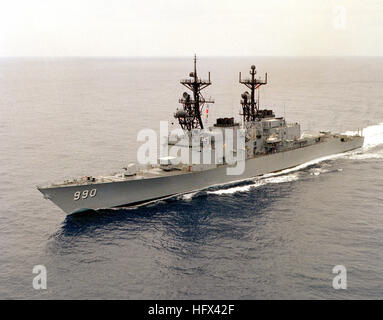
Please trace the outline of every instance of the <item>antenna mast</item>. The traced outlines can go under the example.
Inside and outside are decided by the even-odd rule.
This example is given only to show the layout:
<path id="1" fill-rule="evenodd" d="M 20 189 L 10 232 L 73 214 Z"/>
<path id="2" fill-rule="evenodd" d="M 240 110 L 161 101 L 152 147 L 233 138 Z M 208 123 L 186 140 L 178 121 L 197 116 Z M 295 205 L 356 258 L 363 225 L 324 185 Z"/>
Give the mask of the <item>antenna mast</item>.
<path id="1" fill-rule="evenodd" d="M 261 86 L 267 84 L 267 72 L 265 75 L 265 80 L 257 79 L 255 77 L 256 73 L 256 69 L 254 65 L 252 65 L 250 71 L 251 78 L 245 79 L 241 79 L 241 71 L 239 74 L 239 83 L 243 84 L 250 89 L 250 93 L 246 91 L 241 96 L 242 99 L 241 102 L 243 113 L 242 113 L 244 121 L 253 121 L 257 118 L 263 117 L 259 111 L 259 95 L 256 103 L 255 98 L 255 90 Z"/>
<path id="2" fill-rule="evenodd" d="M 197 77 L 197 73 L 196 60 L 197 62 L 196 54 L 194 57 L 194 71 L 189 74 L 190 79 L 184 79 L 179 82 L 192 92 L 192 97 L 188 92 L 184 92 L 182 97 L 179 101 L 183 106 L 183 110 L 178 110 L 174 115 L 175 118 L 177 118 L 182 129 L 190 130 L 198 128 L 203 129 L 203 124 L 201 116 L 203 108 L 206 103 L 214 103 L 214 100 L 207 100 L 202 96 L 201 91 L 210 85 L 211 85 L 210 76 L 210 71 L 208 74 L 208 80 L 203 80 Z"/>

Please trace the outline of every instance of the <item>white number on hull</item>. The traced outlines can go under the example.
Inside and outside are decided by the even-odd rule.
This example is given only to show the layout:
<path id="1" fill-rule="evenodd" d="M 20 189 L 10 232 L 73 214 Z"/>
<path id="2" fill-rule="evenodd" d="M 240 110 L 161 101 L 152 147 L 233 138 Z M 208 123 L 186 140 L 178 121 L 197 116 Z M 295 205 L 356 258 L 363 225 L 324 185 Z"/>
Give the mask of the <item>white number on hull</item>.
<path id="1" fill-rule="evenodd" d="M 87 196 L 94 197 L 95 197 L 97 193 L 97 189 L 93 189 L 91 190 L 85 190 L 81 192 L 80 191 L 76 191 L 74 194 L 74 201 L 76 201 L 80 199 L 80 198 L 85 199 L 89 197 Z"/>
<path id="2" fill-rule="evenodd" d="M 92 189 L 90 192 L 90 197 L 92 197 L 96 196 L 97 190 L 96 189 Z"/>

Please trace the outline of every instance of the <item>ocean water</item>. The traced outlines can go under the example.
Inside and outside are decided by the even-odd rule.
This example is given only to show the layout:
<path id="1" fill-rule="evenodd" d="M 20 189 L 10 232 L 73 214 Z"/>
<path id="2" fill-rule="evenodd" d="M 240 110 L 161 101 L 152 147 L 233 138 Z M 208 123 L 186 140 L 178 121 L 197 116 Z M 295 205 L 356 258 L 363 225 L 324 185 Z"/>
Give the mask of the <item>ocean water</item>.
<path id="1" fill-rule="evenodd" d="M 159 130 L 159 120 L 172 120 L 178 99 L 184 90 L 179 83 L 193 68 L 192 58 L 130 59 L 0 59 L 0 299 L 265 299 L 382 299 L 383 292 L 383 58 L 202 58 L 197 63 L 201 77 L 210 71 L 213 85 L 206 90 L 205 97 L 213 97 L 216 102 L 209 110 L 211 124 L 216 117 L 238 115 L 240 94 L 246 89 L 238 83 L 238 72 L 247 73 L 251 64 L 256 64 L 259 76 L 268 71 L 269 84 L 261 90 L 261 106 L 274 108 L 276 114 L 301 123 L 304 130 L 327 130 L 345 132 L 364 128 L 365 146 L 359 150 L 318 160 L 282 172 L 240 183 L 174 197 L 137 208 L 127 208 L 67 216 L 39 193 L 34 186 L 71 177 L 114 172 L 136 159 L 137 132 L 145 127 Z M 47 270 L 47 290 L 35 290 L 32 286 L 34 265 L 44 265 Z M 332 268 L 343 264 L 347 269 L 347 290 L 334 290 Z"/>

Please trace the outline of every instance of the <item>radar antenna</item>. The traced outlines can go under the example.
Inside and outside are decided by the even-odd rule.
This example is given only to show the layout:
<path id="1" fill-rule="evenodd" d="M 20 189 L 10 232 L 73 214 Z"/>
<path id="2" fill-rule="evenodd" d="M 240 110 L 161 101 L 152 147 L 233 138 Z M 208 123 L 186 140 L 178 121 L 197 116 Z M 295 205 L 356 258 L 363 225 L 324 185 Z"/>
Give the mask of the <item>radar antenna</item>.
<path id="1" fill-rule="evenodd" d="M 245 79 L 241 79 L 241 71 L 239 74 L 239 83 L 246 85 L 250 89 L 250 93 L 246 91 L 241 96 L 242 113 L 244 121 L 253 121 L 257 118 L 261 118 L 262 114 L 259 110 L 259 100 L 257 103 L 255 100 L 255 90 L 261 86 L 267 84 L 267 72 L 265 75 L 265 80 L 257 79 L 255 77 L 256 73 L 256 69 L 254 65 L 252 65 L 250 71 L 251 78 Z"/>
<path id="2" fill-rule="evenodd" d="M 196 63 L 197 59 L 195 54 L 194 59 L 194 72 L 189 73 L 190 79 L 184 79 L 179 82 L 192 92 L 192 96 L 188 93 L 184 91 L 182 98 L 178 100 L 183 106 L 182 110 L 177 110 L 174 116 L 178 120 L 181 127 L 189 131 L 198 128 L 203 129 L 203 124 L 201 116 L 203 108 L 206 103 L 214 103 L 214 101 L 210 99 L 207 100 L 202 96 L 201 91 L 210 85 L 211 85 L 210 76 L 210 71 L 208 74 L 208 80 L 203 80 L 197 77 L 197 72 Z"/>

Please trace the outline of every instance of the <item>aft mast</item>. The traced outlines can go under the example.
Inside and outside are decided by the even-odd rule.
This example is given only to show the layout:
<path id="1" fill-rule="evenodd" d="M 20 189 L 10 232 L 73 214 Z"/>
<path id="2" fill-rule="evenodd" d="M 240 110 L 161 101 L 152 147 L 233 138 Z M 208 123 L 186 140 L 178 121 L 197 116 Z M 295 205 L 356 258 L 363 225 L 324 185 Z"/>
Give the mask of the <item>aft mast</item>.
<path id="1" fill-rule="evenodd" d="M 243 84 L 250 89 L 250 94 L 246 90 L 241 96 L 242 99 L 241 102 L 243 113 L 242 112 L 244 122 L 249 121 L 253 121 L 258 118 L 262 118 L 262 114 L 259 110 L 259 101 L 255 102 L 255 91 L 262 85 L 267 84 L 267 72 L 265 75 L 265 80 L 257 79 L 255 78 L 256 72 L 256 67 L 252 64 L 250 71 L 251 78 L 245 79 L 241 79 L 241 71 L 239 74 L 239 83 Z"/>
<path id="2" fill-rule="evenodd" d="M 195 54 L 194 59 L 194 71 L 189 74 L 190 79 L 184 79 L 179 82 L 192 92 L 192 97 L 188 92 L 184 92 L 182 97 L 179 101 L 183 106 L 183 110 L 178 110 L 174 115 L 175 118 L 177 118 L 182 129 L 189 131 L 193 129 L 203 129 L 203 124 L 201 116 L 203 108 L 206 103 L 214 103 L 214 100 L 206 100 L 202 95 L 201 91 L 210 85 L 211 85 L 210 76 L 210 71 L 208 74 L 208 80 L 203 80 L 199 78 L 198 79 L 196 63 L 197 59 Z"/>

